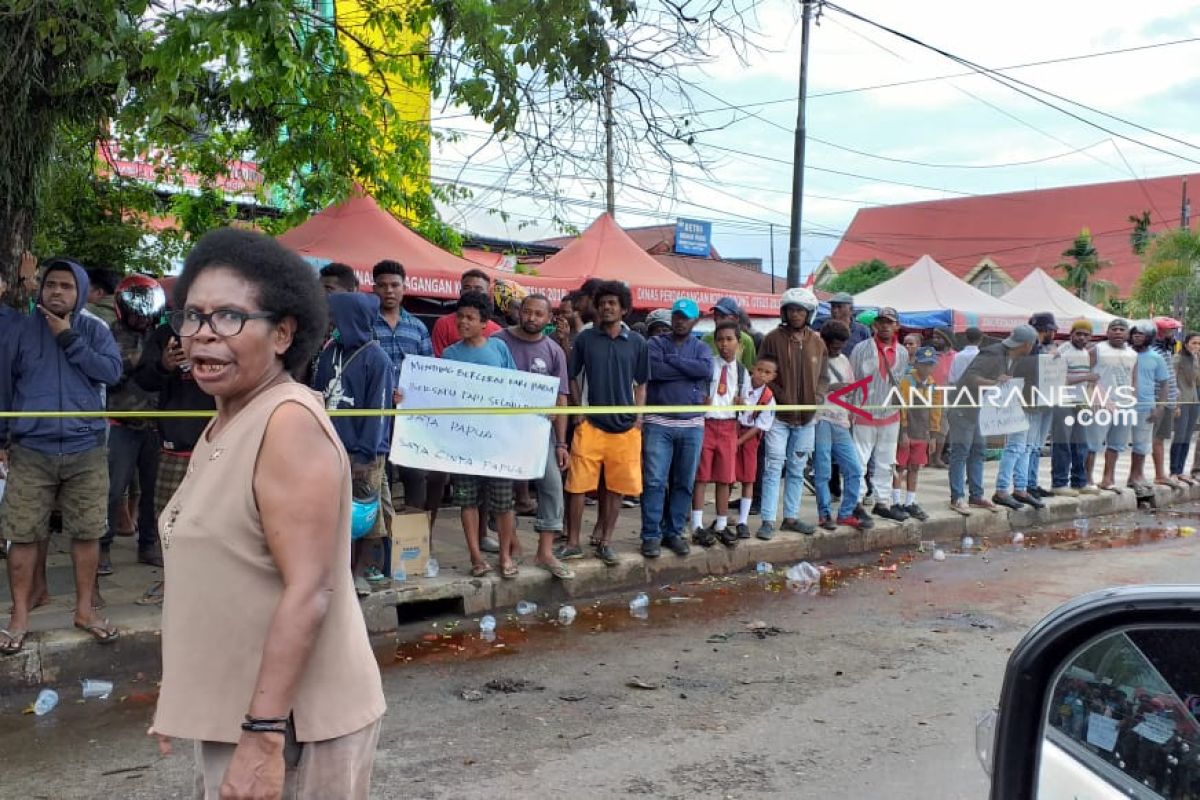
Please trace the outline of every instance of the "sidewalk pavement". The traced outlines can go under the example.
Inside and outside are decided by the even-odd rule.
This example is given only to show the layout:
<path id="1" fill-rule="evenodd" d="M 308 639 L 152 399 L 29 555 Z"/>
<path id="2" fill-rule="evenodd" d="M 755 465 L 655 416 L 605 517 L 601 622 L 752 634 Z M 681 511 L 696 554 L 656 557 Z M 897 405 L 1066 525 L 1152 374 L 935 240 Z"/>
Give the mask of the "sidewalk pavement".
<path id="1" fill-rule="evenodd" d="M 915 544 L 921 541 L 958 542 L 961 536 L 1004 538 L 1013 530 L 1136 509 L 1138 501 L 1131 488 L 1117 493 L 1047 498 L 1047 509 L 992 512 L 976 509 L 966 518 L 949 510 L 948 476 L 945 469 L 924 469 L 917 500 L 931 517 L 924 523 L 914 520 L 899 524 L 878 518 L 873 530 L 858 532 L 844 527 L 812 536 L 777 531 L 773 541 L 743 540 L 732 550 L 718 544 L 709 550 L 693 545 L 691 555 L 681 558 L 665 550 L 658 560 L 645 560 L 639 553 L 640 510 L 636 508 L 622 510 L 613 539 L 621 563 L 609 568 L 590 556 L 568 563 L 577 575 L 574 581 L 558 582 L 532 563 L 537 541 L 530 517 L 518 518 L 518 532 L 525 554 L 518 579 L 473 578 L 456 509 L 442 508 L 433 535 L 433 554 L 441 565 L 438 578 L 409 577 L 409 581 L 377 590 L 362 602 L 369 631 L 380 642 L 391 640 L 401 624 L 443 614 L 478 615 L 495 608 L 508 608 L 525 598 L 546 605 L 602 593 L 737 572 L 764 560 L 779 565 L 804 559 L 819 560 Z M 51 547 L 48 570 L 51 601 L 31 614 L 31 635 L 22 654 L 0 658 L 0 696 L 33 686 L 68 682 L 87 677 L 112 677 L 144 672 L 153 676 L 159 669 L 160 609 L 134 603 L 151 584 L 161 578 L 162 570 L 137 564 L 134 539 L 118 538 L 111 553 L 115 574 L 99 579 L 107 617 L 121 629 L 121 640 L 104 647 L 73 627 L 74 590 L 67 541 L 57 536 Z M 1159 507 L 1200 498 L 1200 487 L 1173 489 L 1159 486 L 1151 500 Z M 815 499 L 805 490 L 800 519 L 816 523 Z M 582 538 L 585 545 L 595 519 L 595 505 L 586 508 Z M 985 464 L 985 484 L 990 498 L 997 467 L 996 461 Z M 1049 487 L 1049 457 L 1042 458 L 1041 486 Z M 7 574 L 0 576 L 0 596 L 8 597 Z M 1127 475 L 1127 457 L 1122 457 L 1117 476 Z M 711 499 L 706 508 L 706 523 L 712 520 Z M 749 527 L 755 532 L 760 520 L 752 516 Z"/>

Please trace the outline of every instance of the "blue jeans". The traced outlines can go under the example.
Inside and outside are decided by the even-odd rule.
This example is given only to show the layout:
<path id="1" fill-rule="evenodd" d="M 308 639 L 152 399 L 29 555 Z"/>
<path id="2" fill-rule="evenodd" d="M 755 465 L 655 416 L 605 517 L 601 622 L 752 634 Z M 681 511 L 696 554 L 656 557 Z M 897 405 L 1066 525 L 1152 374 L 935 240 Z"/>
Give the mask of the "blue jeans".
<path id="1" fill-rule="evenodd" d="M 1055 408 L 1052 419 L 1052 488 L 1072 487 L 1079 490 L 1087 485 L 1088 479 L 1086 460 L 1089 450 L 1087 442 L 1087 427 L 1079 424 L 1065 425 L 1066 418 L 1074 415 L 1075 408 Z"/>
<path id="2" fill-rule="evenodd" d="M 704 433 L 704 427 L 675 427 L 648 423 L 643 426 L 642 436 L 643 452 L 643 491 L 641 501 L 642 531 L 642 540 L 653 540 L 681 535 L 690 513 L 696 471 L 699 465 Z"/>
<path id="3" fill-rule="evenodd" d="M 111 545 L 116 535 L 115 525 L 118 520 L 125 493 L 132 483 L 135 472 L 138 476 L 140 494 L 137 523 L 139 551 L 152 547 L 158 542 L 157 518 L 154 504 L 159 452 L 161 444 L 157 428 L 135 428 L 125 425 L 114 424 L 109 427 L 107 452 L 109 475 L 108 512 L 108 529 L 101 539 L 101 545 L 106 548 Z"/>
<path id="4" fill-rule="evenodd" d="M 836 460 L 843 481 L 840 506 L 837 518 L 844 518 L 852 515 L 855 507 L 862 478 L 862 469 L 853 439 L 849 429 L 838 426 L 824 420 L 816 421 L 815 434 L 815 446 L 813 456 L 813 474 L 819 518 L 831 518 L 830 508 L 831 498 L 829 487 L 832 461 Z"/>
<path id="5" fill-rule="evenodd" d="M 1026 487 L 1027 450 L 1026 439 L 1027 430 L 1007 434 L 997 474 L 995 488 L 997 493 L 1008 494 L 1014 488 L 1018 491 L 1024 491 Z"/>
<path id="6" fill-rule="evenodd" d="M 1181 415 L 1175 419 L 1174 431 L 1169 453 L 1171 475 L 1181 475 L 1185 473 L 1187 458 L 1191 443 L 1191 439 L 1200 415 L 1200 407 L 1193 403 L 1181 404 Z"/>
<path id="7" fill-rule="evenodd" d="M 974 409 L 949 409 L 949 479 L 951 490 L 951 501 L 967 498 L 974 499 L 983 497 L 983 479 L 984 441 L 978 426 L 978 411 Z M 966 486 L 969 482 L 970 495 L 966 494 Z"/>
<path id="8" fill-rule="evenodd" d="M 1026 413 L 1030 426 L 1026 435 L 1026 446 L 1027 450 L 1025 487 L 1034 488 L 1038 486 L 1038 477 L 1041 455 L 1041 449 L 1050 433 L 1053 420 L 1052 409 L 1044 408 Z"/>
<path id="9" fill-rule="evenodd" d="M 785 481 L 784 492 L 784 519 L 794 519 L 798 517 L 801 504 L 804 467 L 814 447 L 815 426 L 811 422 L 807 425 L 789 424 L 777 419 L 764 436 L 765 455 L 760 510 L 761 521 L 773 523 L 777 514 L 781 478 Z"/>

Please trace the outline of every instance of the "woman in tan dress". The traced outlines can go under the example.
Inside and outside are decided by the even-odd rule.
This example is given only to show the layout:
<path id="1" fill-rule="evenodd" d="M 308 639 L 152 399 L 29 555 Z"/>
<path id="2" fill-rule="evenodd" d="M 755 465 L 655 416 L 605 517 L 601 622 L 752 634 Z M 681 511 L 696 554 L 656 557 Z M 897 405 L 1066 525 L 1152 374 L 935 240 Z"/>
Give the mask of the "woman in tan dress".
<path id="1" fill-rule="evenodd" d="M 350 471 L 348 460 L 316 394 L 294 381 L 290 373 L 304 369 L 326 334 L 326 305 L 314 269 L 266 235 L 225 228 L 202 237 L 191 252 L 175 288 L 177 310 L 171 317 L 199 386 L 215 398 L 217 413 L 195 447 L 185 479 L 159 518 L 167 584 L 163 607 L 163 678 L 153 729 L 166 753 L 172 736 L 196 740 L 196 798 L 366 798 L 384 704 L 379 671 L 370 646 L 349 570 Z"/>

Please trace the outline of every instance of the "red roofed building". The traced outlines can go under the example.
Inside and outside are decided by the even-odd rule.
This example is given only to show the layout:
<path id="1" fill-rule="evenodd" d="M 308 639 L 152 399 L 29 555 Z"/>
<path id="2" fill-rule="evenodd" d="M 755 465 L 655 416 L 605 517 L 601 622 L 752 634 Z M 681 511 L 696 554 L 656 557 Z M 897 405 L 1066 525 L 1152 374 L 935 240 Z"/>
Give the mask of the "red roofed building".
<path id="1" fill-rule="evenodd" d="M 1200 191 L 1200 174 L 1054 188 L 859 209 L 835 250 L 814 273 L 818 286 L 837 272 L 875 257 L 892 265 L 908 267 L 927 253 L 950 272 L 994 296 L 1001 296 L 1038 267 L 1059 280 L 1065 273 L 1055 268 L 1083 228 L 1089 229 L 1101 260 L 1107 264 L 1095 276 L 1116 285 L 1116 295 L 1128 298 L 1142 269 L 1141 258 L 1132 252 L 1129 238 L 1134 226 L 1129 218 L 1149 211 L 1152 233 L 1179 226 L 1185 182 L 1190 177 L 1191 192 Z"/>

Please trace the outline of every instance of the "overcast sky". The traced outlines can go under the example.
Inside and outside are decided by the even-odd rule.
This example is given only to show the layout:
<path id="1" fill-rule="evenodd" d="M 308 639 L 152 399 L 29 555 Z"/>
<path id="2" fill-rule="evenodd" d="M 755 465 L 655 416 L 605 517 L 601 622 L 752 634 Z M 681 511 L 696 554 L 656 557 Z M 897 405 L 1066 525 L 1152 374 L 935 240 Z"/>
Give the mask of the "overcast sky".
<path id="1" fill-rule="evenodd" d="M 1108 0 L 1012 0 L 1006 4 L 942 0 L 842 0 L 847 9 L 991 69 L 1149 45 L 1158 47 L 1008 71 L 1015 78 L 1185 142 L 1173 141 L 1046 96 L 1048 100 L 1106 128 L 1168 152 L 1123 140 L 978 75 L 861 91 L 863 87 L 961 73 L 965 68 L 935 53 L 828 9 L 813 29 L 810 56 L 807 163 L 801 267 L 806 275 L 830 252 L 859 207 L 921 200 L 1193 172 L 1200 164 L 1200 41 L 1166 45 L 1200 35 L 1200 5 L 1188 0 L 1158 0 L 1140 5 Z M 725 256 L 758 256 L 769 264 L 769 223 L 775 223 L 775 271 L 782 276 L 786 263 L 800 30 L 798 3 L 765 0 L 757 7 L 762 49 L 743 65 L 730 50 L 694 75 L 705 91 L 694 98 L 707 124 L 726 128 L 701 135 L 696 151 L 710 167 L 712 179 L 691 171 L 676 197 L 654 197 L 629 176 L 618 176 L 618 221 L 626 226 L 672 222 L 677 216 L 714 221 L 714 245 Z M 532 188 L 522 172 L 506 175 L 506 164 L 521 164 L 518 145 L 484 144 L 479 124 L 460 118 L 458 109 L 435 110 L 435 129 L 467 131 L 459 142 L 435 147 L 434 177 L 458 175 L 474 186 L 475 198 L 444 209 L 449 222 L 476 233 L 529 240 L 560 233 L 547 219 L 547 204 L 520 194 Z M 561 182 L 558 192 L 586 203 L 603 202 L 603 185 L 593 180 Z M 594 208 L 572 205 L 565 220 L 583 229 L 600 212 Z M 506 223 L 492 212 L 500 208 L 513 215 Z M 819 168 L 855 173 L 862 178 L 823 172 Z M 899 163 L 874 156 L 928 164 Z"/>

